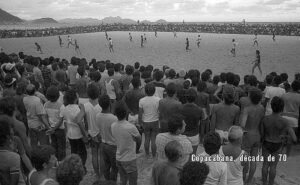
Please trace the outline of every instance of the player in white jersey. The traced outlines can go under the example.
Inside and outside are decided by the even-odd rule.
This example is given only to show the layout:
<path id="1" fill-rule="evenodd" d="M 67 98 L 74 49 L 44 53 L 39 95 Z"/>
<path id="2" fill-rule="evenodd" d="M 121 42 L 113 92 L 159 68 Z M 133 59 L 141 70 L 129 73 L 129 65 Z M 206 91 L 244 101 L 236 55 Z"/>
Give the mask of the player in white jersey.
<path id="1" fill-rule="evenodd" d="M 257 33 L 255 33 L 255 36 L 253 40 L 254 40 L 253 46 L 255 46 L 255 43 L 257 47 L 258 45 Z"/>
<path id="2" fill-rule="evenodd" d="M 109 48 L 110 52 L 114 52 L 113 46 L 113 42 L 111 38 L 107 39 L 109 40 Z"/>
<path id="3" fill-rule="evenodd" d="M 69 48 L 69 45 L 73 45 L 72 40 L 72 39 L 68 34 L 68 39 L 67 37 L 68 43 L 67 48 Z"/>
<path id="4" fill-rule="evenodd" d="M 236 55 L 236 48 L 237 42 L 236 44 L 235 39 L 232 39 L 232 43 L 233 45 L 231 51 L 231 52 L 234 58 Z"/>
<path id="5" fill-rule="evenodd" d="M 200 36 L 201 35 L 198 35 L 197 42 L 197 46 L 199 49 L 200 45 L 200 41 L 202 40 Z"/>

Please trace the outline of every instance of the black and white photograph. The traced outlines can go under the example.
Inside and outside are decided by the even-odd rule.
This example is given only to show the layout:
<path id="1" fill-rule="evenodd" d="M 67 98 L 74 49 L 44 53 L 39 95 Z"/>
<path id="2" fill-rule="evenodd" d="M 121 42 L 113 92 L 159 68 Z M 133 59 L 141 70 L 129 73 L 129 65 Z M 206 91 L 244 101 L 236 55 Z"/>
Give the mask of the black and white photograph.
<path id="1" fill-rule="evenodd" d="M 300 185 L 300 0 L 70 0 L 0 0 L 0 185 Z"/>

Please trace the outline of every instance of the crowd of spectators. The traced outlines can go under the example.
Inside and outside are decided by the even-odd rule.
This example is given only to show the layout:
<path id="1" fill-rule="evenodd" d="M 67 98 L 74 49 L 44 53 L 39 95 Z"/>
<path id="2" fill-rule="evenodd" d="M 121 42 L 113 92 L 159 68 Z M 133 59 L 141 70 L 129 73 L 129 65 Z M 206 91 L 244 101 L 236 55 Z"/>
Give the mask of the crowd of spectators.
<path id="1" fill-rule="evenodd" d="M 185 32 L 208 33 L 243 34 L 252 34 L 256 33 L 260 35 L 271 35 L 274 33 L 275 35 L 296 36 L 300 36 L 300 24 L 294 23 L 251 23 L 247 24 L 237 23 L 192 23 L 178 24 L 174 23 L 158 24 L 142 24 L 105 24 L 90 26 L 81 26 L 59 27 L 55 28 L 33 29 L 24 29 L 0 30 L 0 38 L 28 37 L 42 37 L 60 35 L 64 35 L 84 33 L 88 33 L 110 31 L 125 31 L 132 32 L 136 31 L 143 32 L 155 32 L 153 31 L 162 32 Z"/>
<path id="2" fill-rule="evenodd" d="M 161 69 L 151 65 L 144 66 L 137 62 L 131 65 L 125 65 L 107 60 L 98 61 L 94 58 L 89 62 L 83 59 L 73 57 L 69 60 L 51 57 L 43 59 L 21 53 L 8 55 L 2 52 L 0 58 L 0 183 L 4 185 L 10 184 L 17 185 L 27 184 L 36 185 L 79 185 L 87 171 L 86 165 L 88 150 L 91 150 L 93 170 L 97 180 L 105 179 L 104 184 L 115 184 L 119 176 L 122 185 L 136 185 L 139 173 L 137 161 L 142 141 L 141 135 L 145 135 L 143 156 L 153 164 L 152 180 L 155 185 L 162 184 L 187 185 L 210 184 L 238 185 L 252 183 L 256 168 L 256 161 L 246 162 L 241 157 L 257 156 L 261 147 L 263 157 L 262 180 L 264 184 L 274 185 L 279 153 L 289 156 L 292 146 L 299 138 L 300 74 L 290 77 L 287 73 L 278 74 L 273 71 L 260 83 L 254 75 L 244 75 L 244 84 L 240 84 L 240 76 L 231 72 L 218 74 L 213 74 L 213 70 L 183 69 L 177 71 L 167 66 Z M 274 161 L 266 160 L 270 155 L 274 157 Z M 71 155 L 67 155 L 67 146 L 70 147 Z M 221 160 L 226 157 L 231 160 Z"/>

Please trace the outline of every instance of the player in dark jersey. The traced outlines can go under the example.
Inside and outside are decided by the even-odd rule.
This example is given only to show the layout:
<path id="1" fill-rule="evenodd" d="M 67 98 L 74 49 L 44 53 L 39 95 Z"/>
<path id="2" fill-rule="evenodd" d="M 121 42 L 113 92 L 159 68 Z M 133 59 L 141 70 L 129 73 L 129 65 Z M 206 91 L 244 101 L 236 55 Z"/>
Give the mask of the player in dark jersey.
<path id="1" fill-rule="evenodd" d="M 58 36 L 59 38 L 59 44 L 61 48 L 63 44 L 62 41 L 62 40 L 60 36 Z"/>
<path id="2" fill-rule="evenodd" d="M 130 32 L 129 34 L 129 39 L 131 43 L 132 41 L 132 36 Z"/>
<path id="3" fill-rule="evenodd" d="M 74 46 L 75 44 L 75 50 L 77 54 L 78 52 L 81 56 L 81 50 L 80 52 L 79 46 L 76 39 L 75 39 L 74 43 L 75 42 Z"/>
<path id="4" fill-rule="evenodd" d="M 144 35 L 144 43 L 147 43 L 147 40 L 145 32 Z"/>
<path id="5" fill-rule="evenodd" d="M 186 40 L 186 51 L 188 52 L 190 50 L 189 47 L 189 41 L 187 37 Z"/>
<path id="6" fill-rule="evenodd" d="M 260 51 L 258 50 L 256 50 L 256 57 L 255 61 L 251 62 L 254 63 L 252 70 L 252 76 L 254 73 L 254 71 L 256 67 L 259 69 L 261 76 L 262 74 L 262 69 L 261 71 L 260 61 L 261 57 L 260 56 Z"/>
<path id="7" fill-rule="evenodd" d="M 198 35 L 197 41 L 197 45 L 198 49 L 200 46 L 200 42 L 201 40 L 200 35 Z"/>
<path id="8" fill-rule="evenodd" d="M 108 36 L 107 31 L 105 31 L 105 36 L 107 41 L 109 39 Z"/>
<path id="9" fill-rule="evenodd" d="M 231 52 L 234 58 L 236 55 L 236 45 L 237 45 L 234 38 L 233 40 L 232 38 L 232 42 L 233 46 L 231 50 Z"/>
<path id="10" fill-rule="evenodd" d="M 142 34 L 141 36 L 141 48 L 145 47 L 144 46 L 144 39 Z"/>
<path id="11" fill-rule="evenodd" d="M 276 41 L 275 38 L 275 30 L 273 30 L 272 35 L 273 33 L 273 37 L 272 38 L 274 42 Z"/>
<path id="12" fill-rule="evenodd" d="M 43 52 L 40 45 L 36 42 L 35 43 L 35 44 L 37 51 L 41 53 L 42 55 L 43 53 Z"/>
<path id="13" fill-rule="evenodd" d="M 155 37 L 157 37 L 157 31 L 155 29 Z"/>

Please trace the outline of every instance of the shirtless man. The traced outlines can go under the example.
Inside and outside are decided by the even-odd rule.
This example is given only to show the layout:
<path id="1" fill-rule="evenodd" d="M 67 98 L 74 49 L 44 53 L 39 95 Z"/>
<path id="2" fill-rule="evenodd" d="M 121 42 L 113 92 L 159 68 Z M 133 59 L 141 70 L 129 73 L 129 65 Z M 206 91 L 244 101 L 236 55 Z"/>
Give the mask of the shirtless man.
<path id="1" fill-rule="evenodd" d="M 79 46 L 76 39 L 75 40 L 75 50 L 77 54 L 78 52 L 81 56 L 81 50 L 80 52 Z"/>
<path id="2" fill-rule="evenodd" d="M 35 43 L 37 51 L 41 53 L 42 55 L 43 53 L 43 52 L 40 45 L 36 42 Z"/>
<path id="3" fill-rule="evenodd" d="M 197 45 L 198 49 L 200 46 L 200 42 L 201 40 L 200 35 L 198 35 L 197 41 Z"/>
<path id="4" fill-rule="evenodd" d="M 253 46 L 257 45 L 256 46 L 258 47 L 257 32 L 255 32 L 255 36 L 253 40 L 254 40 Z"/>
<path id="5" fill-rule="evenodd" d="M 129 34 L 129 39 L 131 43 L 132 41 L 132 36 L 130 32 Z"/>
<path id="6" fill-rule="evenodd" d="M 186 40 L 186 51 L 188 52 L 190 50 L 189 47 L 189 41 L 187 37 Z"/>
<path id="7" fill-rule="evenodd" d="M 114 52 L 112 39 L 110 37 L 109 39 L 109 50 L 110 52 Z"/>
<path id="8" fill-rule="evenodd" d="M 60 36 L 58 36 L 59 38 L 59 44 L 61 48 L 63 44 L 62 41 L 62 40 Z"/>
<path id="9" fill-rule="evenodd" d="M 288 120 L 282 118 L 281 114 L 284 109 L 284 102 L 282 98 L 275 96 L 271 102 L 272 114 L 265 117 L 262 122 L 260 130 L 261 130 L 262 142 L 263 142 L 262 149 L 262 153 L 264 160 L 262 170 L 262 177 L 263 185 L 273 185 L 275 180 L 276 174 L 276 170 L 279 159 L 283 143 L 282 138 L 287 137 L 287 133 L 295 143 L 297 139 L 293 129 L 289 125 Z M 274 157 L 276 161 L 268 161 L 267 159 L 269 156 Z"/>
<path id="10" fill-rule="evenodd" d="M 141 48 L 145 47 L 144 46 L 144 39 L 142 34 L 141 36 Z"/>
<path id="11" fill-rule="evenodd" d="M 237 125 L 239 121 L 239 117 L 240 111 L 239 107 L 233 104 L 234 102 L 234 91 L 233 87 L 228 86 L 224 86 L 223 91 L 223 96 L 224 102 L 222 102 L 214 106 L 212 109 L 211 130 L 216 132 L 219 133 L 222 140 L 222 144 L 228 140 L 228 129 L 233 125 Z"/>
<path id="12" fill-rule="evenodd" d="M 68 43 L 67 47 L 68 49 L 70 44 L 73 45 L 72 40 L 72 39 L 68 34 L 68 39 L 67 37 Z"/>
<path id="13" fill-rule="evenodd" d="M 236 45 L 237 45 L 234 38 L 233 40 L 232 38 L 232 42 L 233 46 L 231 50 L 231 52 L 234 58 L 236 55 Z"/>
<path id="14" fill-rule="evenodd" d="M 259 128 L 261 122 L 264 117 L 265 111 L 264 113 L 264 108 L 260 103 L 260 102 L 262 98 L 262 93 L 259 89 L 255 88 L 253 88 L 249 93 L 250 105 L 244 108 L 244 109 L 241 115 L 240 124 L 241 127 L 244 128 L 245 134 L 244 132 L 243 143 L 242 148 L 251 156 L 256 156 L 258 155 L 258 151 L 260 147 L 260 135 Z M 250 169 L 248 177 L 246 179 L 249 168 L 249 162 L 244 168 L 243 173 L 244 181 L 247 183 L 252 183 L 253 177 L 255 173 L 256 169 L 256 161 L 252 161 L 251 163 L 250 161 Z"/>

